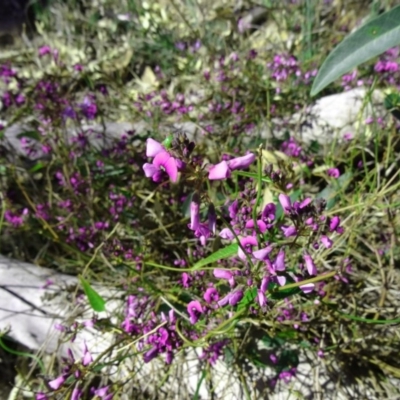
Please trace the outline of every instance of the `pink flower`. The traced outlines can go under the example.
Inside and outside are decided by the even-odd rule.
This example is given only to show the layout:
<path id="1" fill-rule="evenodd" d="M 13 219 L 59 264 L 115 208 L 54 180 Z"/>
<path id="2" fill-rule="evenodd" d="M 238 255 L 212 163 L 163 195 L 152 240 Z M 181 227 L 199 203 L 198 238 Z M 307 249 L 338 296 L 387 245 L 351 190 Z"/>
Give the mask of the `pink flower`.
<path id="1" fill-rule="evenodd" d="M 45 45 L 46 46 L 43 46 L 38 49 L 38 53 L 41 58 L 43 56 L 50 53 L 51 52 L 51 48 L 49 46 Z"/>
<path id="2" fill-rule="evenodd" d="M 230 177 L 231 176 L 231 172 L 228 165 L 226 161 L 223 161 L 218 164 L 212 166 L 209 170 L 209 177 L 207 177 L 211 180 L 217 180 L 226 179 Z"/>
<path id="3" fill-rule="evenodd" d="M 265 233 L 265 232 L 267 229 L 267 225 L 264 221 L 260 220 L 257 220 L 257 224 L 258 228 L 261 233 Z M 253 229 L 254 227 L 254 221 L 255 220 L 251 219 L 246 222 L 245 227 L 247 229 Z"/>
<path id="4" fill-rule="evenodd" d="M 235 158 L 228 161 L 227 162 L 228 166 L 231 171 L 239 169 L 244 169 L 248 168 L 255 160 L 256 156 L 252 153 L 247 154 L 247 155 Z"/>
<path id="5" fill-rule="evenodd" d="M 220 180 L 229 178 L 231 175 L 231 171 L 239 169 L 244 169 L 249 167 L 254 161 L 256 157 L 254 154 L 250 153 L 244 156 L 235 158 L 228 161 L 223 161 L 217 164 L 210 167 L 209 172 L 209 180 Z"/>
<path id="6" fill-rule="evenodd" d="M 232 306 L 236 305 L 237 303 L 241 301 L 244 295 L 243 291 L 239 289 L 231 294 L 229 300 L 229 304 Z"/>
<path id="7" fill-rule="evenodd" d="M 282 226 L 281 228 L 285 237 L 297 236 L 297 230 L 295 226 L 291 226 L 287 227 L 286 226 Z"/>
<path id="8" fill-rule="evenodd" d="M 197 230 L 199 228 L 200 222 L 200 212 L 199 214 L 200 206 L 200 201 L 199 197 L 197 193 L 195 193 L 192 198 L 190 205 L 190 217 L 191 221 L 189 225 L 189 229 L 193 230 Z"/>
<path id="9" fill-rule="evenodd" d="M 235 237 L 232 232 L 231 229 L 227 228 L 225 228 L 220 231 L 219 236 L 224 239 L 231 240 Z"/>
<path id="10" fill-rule="evenodd" d="M 278 199 L 282 207 L 285 214 L 288 214 L 291 210 L 292 206 L 291 205 L 291 201 L 290 197 L 283 193 L 278 196 Z"/>
<path id="11" fill-rule="evenodd" d="M 331 232 L 336 231 L 340 228 L 340 217 L 336 216 L 334 216 L 330 219 L 329 228 L 329 229 Z"/>
<path id="12" fill-rule="evenodd" d="M 85 366 L 86 366 L 92 363 L 93 361 L 92 355 L 90 353 L 87 347 L 86 343 L 84 343 L 84 348 L 82 361 L 82 365 Z"/>
<path id="13" fill-rule="evenodd" d="M 188 303 L 187 307 L 187 311 L 190 317 L 190 322 L 193 324 L 195 324 L 198 320 L 201 313 L 203 313 L 203 309 L 199 301 L 192 301 Z"/>
<path id="14" fill-rule="evenodd" d="M 51 389 L 55 390 L 58 390 L 64 383 L 66 379 L 66 378 L 63 374 L 55 379 L 49 382 L 48 381 L 48 385 Z"/>
<path id="15" fill-rule="evenodd" d="M 282 250 L 280 250 L 273 265 L 275 271 L 279 271 L 281 272 L 285 271 L 286 268 L 285 263 L 285 252 Z"/>
<path id="16" fill-rule="evenodd" d="M 313 283 L 309 283 L 307 284 L 302 285 L 299 287 L 303 292 L 303 293 L 307 294 L 311 293 L 314 289 L 315 288 L 315 284 Z"/>
<path id="17" fill-rule="evenodd" d="M 339 178 L 340 174 L 340 172 L 338 168 L 331 168 L 327 170 L 328 177 L 329 176 L 335 178 Z"/>
<path id="18" fill-rule="evenodd" d="M 266 306 L 267 302 L 267 300 L 265 294 L 262 290 L 259 289 L 257 292 L 257 299 L 260 306 L 261 307 L 262 307 Z"/>
<path id="19" fill-rule="evenodd" d="M 171 156 L 168 152 L 163 151 L 156 154 L 152 164 L 146 163 L 143 167 L 146 177 L 151 178 L 155 182 L 161 182 L 163 173 L 166 172 L 170 178 L 172 182 L 176 182 L 178 174 L 178 166 L 175 158 Z"/>
<path id="20" fill-rule="evenodd" d="M 146 156 L 149 157 L 153 158 L 158 154 L 164 151 L 166 151 L 165 147 L 160 143 L 151 138 L 148 138 L 146 142 Z"/>
<path id="21" fill-rule="evenodd" d="M 212 287 L 207 289 L 203 296 L 204 300 L 209 304 L 214 301 L 218 301 L 219 299 L 218 291 L 214 288 Z"/>
<path id="22" fill-rule="evenodd" d="M 322 236 L 320 240 L 321 240 L 321 242 L 325 247 L 329 249 L 330 248 L 332 247 L 333 243 L 333 241 L 329 238 L 326 236 Z"/>
<path id="23" fill-rule="evenodd" d="M 267 257 L 273 249 L 273 247 L 271 246 L 266 246 L 268 247 L 258 250 L 254 251 L 253 254 L 252 254 L 255 259 L 260 260 L 262 261 L 267 259 Z"/>
<path id="24" fill-rule="evenodd" d="M 221 279 L 230 280 L 233 276 L 233 275 L 230 271 L 218 268 L 214 269 L 213 273 L 215 277 Z"/>
<path id="25" fill-rule="evenodd" d="M 240 242 L 241 246 L 239 246 L 238 251 L 238 255 L 242 260 L 246 260 L 246 255 L 242 249 L 242 246 L 247 253 L 251 253 L 252 251 L 251 252 L 253 246 L 257 246 L 257 241 L 256 237 L 252 236 L 246 236 L 248 237 L 244 237 L 240 238 Z"/>

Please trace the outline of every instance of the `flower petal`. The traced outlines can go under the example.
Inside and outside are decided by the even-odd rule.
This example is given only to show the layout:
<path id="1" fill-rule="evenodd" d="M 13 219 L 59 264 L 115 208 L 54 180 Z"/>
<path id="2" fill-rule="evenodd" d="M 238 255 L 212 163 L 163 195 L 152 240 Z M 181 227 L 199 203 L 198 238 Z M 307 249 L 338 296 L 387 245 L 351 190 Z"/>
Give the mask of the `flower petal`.
<path id="1" fill-rule="evenodd" d="M 212 166 L 209 170 L 209 177 L 207 177 L 211 180 L 219 180 L 229 178 L 231 174 L 229 167 L 226 161 L 223 161 L 218 164 Z"/>
<path id="2" fill-rule="evenodd" d="M 228 165 L 230 170 L 244 169 L 249 167 L 255 160 L 256 158 L 255 154 L 251 153 L 248 154 L 244 156 L 232 159 L 227 162 Z"/>
<path id="3" fill-rule="evenodd" d="M 154 157 L 159 153 L 166 150 L 165 149 L 164 146 L 160 143 L 154 140 L 155 139 L 148 138 L 146 142 L 146 156 L 149 157 Z"/>

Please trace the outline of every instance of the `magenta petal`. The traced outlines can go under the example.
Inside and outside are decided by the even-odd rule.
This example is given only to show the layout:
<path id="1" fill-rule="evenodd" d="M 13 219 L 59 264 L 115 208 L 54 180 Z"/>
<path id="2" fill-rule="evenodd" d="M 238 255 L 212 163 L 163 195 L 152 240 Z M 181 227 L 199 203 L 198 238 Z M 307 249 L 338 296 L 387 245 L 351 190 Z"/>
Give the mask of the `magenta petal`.
<path id="1" fill-rule="evenodd" d="M 286 268 L 285 263 L 285 255 L 284 251 L 280 250 L 278 254 L 274 263 L 274 267 L 275 271 L 285 271 Z"/>
<path id="2" fill-rule="evenodd" d="M 211 287 L 206 290 L 203 297 L 206 302 L 210 304 L 213 301 L 218 301 L 219 299 L 218 291 L 215 288 Z"/>
<path id="3" fill-rule="evenodd" d="M 230 170 L 243 169 L 247 168 L 253 163 L 256 158 L 256 156 L 252 153 L 250 153 L 244 156 L 235 158 L 227 162 L 228 165 Z"/>
<path id="4" fill-rule="evenodd" d="M 214 269 L 213 273 L 216 278 L 228 280 L 232 278 L 233 276 L 233 275 L 230 271 L 222 269 L 217 268 L 215 269 Z"/>
<path id="5" fill-rule="evenodd" d="M 267 291 L 269 282 L 269 277 L 263 277 L 261 282 L 260 289 L 264 294 Z"/>
<path id="6" fill-rule="evenodd" d="M 177 166 L 176 161 L 168 152 L 164 151 L 162 151 L 156 155 L 153 161 L 153 165 L 157 167 L 159 169 L 164 168 L 166 172 L 169 176 L 170 177 L 171 181 L 176 182 L 178 173 L 178 169 Z"/>
<path id="7" fill-rule="evenodd" d="M 48 386 L 52 389 L 54 390 L 58 390 L 64 383 L 66 379 L 65 376 L 61 375 L 53 380 L 48 382 Z"/>
<path id="8" fill-rule="evenodd" d="M 267 247 L 253 252 L 253 257 L 258 260 L 266 260 L 267 257 L 269 253 L 273 250 L 272 246 L 269 246 Z"/>
<path id="9" fill-rule="evenodd" d="M 152 178 L 154 174 L 158 171 L 158 170 L 159 169 L 152 164 L 146 163 L 143 165 L 143 169 L 146 177 L 151 178 Z"/>
<path id="10" fill-rule="evenodd" d="M 200 201 L 199 196 L 195 193 L 192 198 L 192 200 L 190 204 L 190 217 L 191 223 L 190 221 L 189 229 L 193 230 L 197 230 L 199 228 L 200 224 L 200 216 L 199 212 L 200 208 Z"/>
<path id="11" fill-rule="evenodd" d="M 176 161 L 173 157 L 170 157 L 164 166 L 166 171 L 170 178 L 172 182 L 176 182 L 177 180 L 178 174 L 178 170 L 177 166 Z"/>
<path id="12" fill-rule="evenodd" d="M 307 270 L 310 275 L 315 275 L 317 274 L 317 270 L 313 260 L 311 256 L 307 254 L 306 254 L 302 257 L 304 258 Z"/>
<path id="13" fill-rule="evenodd" d="M 282 286 L 284 286 L 286 284 L 286 280 L 287 280 L 285 276 L 277 276 L 277 280 L 279 285 Z"/>
<path id="14" fill-rule="evenodd" d="M 258 290 L 257 293 L 257 299 L 260 306 L 261 307 L 262 307 L 266 306 L 267 302 L 267 300 L 265 294 L 262 290 Z"/>
<path id="15" fill-rule="evenodd" d="M 230 295 L 229 299 L 229 303 L 231 306 L 235 306 L 237 303 L 241 301 L 244 295 L 244 294 L 242 290 L 238 290 Z"/>
<path id="16" fill-rule="evenodd" d="M 291 201 L 290 197 L 284 194 L 280 194 L 278 197 L 278 199 L 283 209 L 285 214 L 287 214 L 290 212 L 291 208 Z"/>
<path id="17" fill-rule="evenodd" d="M 192 301 L 188 303 L 187 308 L 188 313 L 190 317 L 190 321 L 193 325 L 194 324 L 197 322 L 199 318 L 199 314 L 203 313 L 203 309 L 199 301 Z"/>
<path id="18" fill-rule="evenodd" d="M 209 170 L 209 177 L 207 177 L 211 180 L 219 180 L 229 178 L 231 173 L 228 165 L 226 161 L 223 161 L 218 164 L 212 166 Z"/>
<path id="19" fill-rule="evenodd" d="M 163 152 L 161 151 L 165 151 L 165 149 L 162 145 L 162 144 L 150 138 L 148 138 L 146 144 L 146 156 L 149 157 L 155 157 L 157 154 Z"/>
<path id="20" fill-rule="evenodd" d="M 327 248 L 328 248 L 328 249 L 332 247 L 333 243 L 333 241 L 329 238 L 326 236 L 322 236 L 320 240 L 321 240 L 322 244 Z"/>
<path id="21" fill-rule="evenodd" d="M 235 237 L 232 232 L 231 229 L 227 228 L 225 228 L 220 231 L 219 236 L 224 239 L 232 240 Z"/>
<path id="22" fill-rule="evenodd" d="M 315 286 L 315 284 L 314 283 L 310 283 L 308 284 L 302 285 L 299 287 L 303 292 L 303 293 L 307 294 L 312 292 L 314 290 Z"/>

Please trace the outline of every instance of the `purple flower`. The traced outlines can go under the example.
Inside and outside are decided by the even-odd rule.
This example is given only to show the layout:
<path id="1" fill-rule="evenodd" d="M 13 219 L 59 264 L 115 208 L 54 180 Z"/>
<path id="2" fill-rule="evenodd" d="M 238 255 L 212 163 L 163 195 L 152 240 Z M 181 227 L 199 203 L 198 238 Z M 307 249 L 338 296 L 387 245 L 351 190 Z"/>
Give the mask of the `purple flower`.
<path id="1" fill-rule="evenodd" d="M 331 168 L 327 170 L 328 177 L 329 176 L 335 178 L 339 178 L 340 174 L 340 172 L 338 168 Z"/>
<path id="2" fill-rule="evenodd" d="M 340 218 L 337 216 L 335 216 L 330 219 L 329 228 L 329 229 L 331 232 L 335 231 L 339 228 L 340 222 Z"/>
<path id="3" fill-rule="evenodd" d="M 89 351 L 88 350 L 86 343 L 84 343 L 84 348 L 82 361 L 82 365 L 85 366 L 86 366 L 92 363 L 93 361 L 93 359 Z"/>
<path id="4" fill-rule="evenodd" d="M 283 209 L 285 214 L 288 214 L 291 210 L 291 202 L 290 197 L 284 194 L 280 194 L 278 197 L 278 199 Z"/>
<path id="5" fill-rule="evenodd" d="M 219 236 L 224 239 L 232 240 L 235 237 L 232 232 L 231 229 L 227 228 L 225 228 L 220 231 Z"/>
<path id="6" fill-rule="evenodd" d="M 209 169 L 209 180 L 220 180 L 229 178 L 231 175 L 231 171 L 239 169 L 244 169 L 249 167 L 253 163 L 255 159 L 255 155 L 251 153 L 244 156 L 235 158 L 228 161 L 223 161 L 215 165 L 212 165 Z"/>
<path id="7" fill-rule="evenodd" d="M 252 251 L 253 246 L 257 246 L 257 241 L 256 237 L 252 236 L 246 236 L 248 237 L 244 237 L 240 238 L 240 242 L 241 246 L 239 246 L 238 251 L 238 255 L 242 260 L 246 260 L 246 255 L 242 249 L 243 248 L 247 253 L 251 253 Z"/>
<path id="8" fill-rule="evenodd" d="M 261 233 L 265 233 L 265 232 L 267 229 L 268 228 L 266 223 L 265 222 L 261 220 L 257 220 L 257 224 L 258 228 Z M 254 227 L 254 221 L 255 220 L 251 219 L 246 222 L 245 227 L 247 229 L 253 229 Z"/>
<path id="9" fill-rule="evenodd" d="M 243 291 L 241 289 L 231 293 L 231 294 L 229 298 L 229 304 L 232 306 L 236 305 L 237 303 L 241 301 L 244 295 Z"/>
<path id="10" fill-rule="evenodd" d="M 70 400 L 77 400 L 81 399 L 82 394 L 82 390 L 76 385 L 71 395 L 71 396 Z"/>
<path id="11" fill-rule="evenodd" d="M 261 307 L 262 307 L 266 306 L 267 302 L 266 295 L 265 297 L 265 292 L 259 289 L 257 292 L 257 299 L 260 306 Z"/>
<path id="12" fill-rule="evenodd" d="M 153 347 L 145 353 L 144 352 L 143 359 L 146 364 L 147 363 L 151 361 L 153 359 L 159 354 L 159 350 L 158 346 L 155 346 Z"/>
<path id="13" fill-rule="evenodd" d="M 197 230 L 199 228 L 200 222 L 200 212 L 199 214 L 200 206 L 200 199 L 197 193 L 195 193 L 192 198 L 192 200 L 190 204 L 190 217 L 191 221 L 189 225 L 189 229 L 193 230 Z"/>
<path id="14" fill-rule="evenodd" d="M 218 301 L 219 300 L 219 296 L 218 292 L 215 288 L 211 287 L 212 288 L 208 288 L 204 294 L 203 297 L 206 302 L 210 304 L 211 303 L 214 301 Z"/>
<path id="15" fill-rule="evenodd" d="M 282 250 L 280 250 L 273 265 L 275 271 L 279 271 L 281 272 L 285 271 L 286 268 L 285 263 L 285 252 Z"/>
<path id="16" fill-rule="evenodd" d="M 235 219 L 239 210 L 239 205 L 238 200 L 235 200 L 228 208 L 230 218 L 234 219 L 234 217 Z"/>
<path id="17" fill-rule="evenodd" d="M 46 46 L 43 46 L 38 49 L 38 53 L 40 57 L 41 57 L 47 54 L 51 53 L 51 49 L 50 46 L 44 45 Z"/>
<path id="18" fill-rule="evenodd" d="M 162 151 L 155 156 L 152 164 L 145 163 L 143 167 L 146 177 L 151 178 L 155 182 L 160 182 L 162 178 L 163 172 L 166 172 L 170 178 L 172 182 L 176 182 L 178 174 L 178 167 L 176 159 L 167 152 L 166 151 Z"/>
<path id="19" fill-rule="evenodd" d="M 215 234 L 216 228 L 216 220 L 217 216 L 215 210 L 215 208 L 213 204 L 210 204 L 208 210 L 208 215 L 207 213 L 208 221 L 208 227 L 209 231 Z"/>
<path id="20" fill-rule="evenodd" d="M 281 228 L 285 237 L 297 236 L 297 230 L 295 226 L 291 226 L 287 227 L 286 226 L 282 226 Z"/>
<path id="21" fill-rule="evenodd" d="M 250 153 L 244 156 L 235 158 L 228 161 L 227 162 L 228 166 L 231 171 L 239 169 L 245 169 L 249 167 L 254 161 L 257 157 L 252 153 Z"/>
<path id="22" fill-rule="evenodd" d="M 203 313 L 203 309 L 199 301 L 192 301 L 188 303 L 187 307 L 187 311 L 190 317 L 190 322 L 193 324 L 195 324 L 198 320 L 201 313 Z"/>
<path id="23" fill-rule="evenodd" d="M 333 243 L 333 241 L 329 238 L 326 236 L 322 236 L 320 240 L 321 240 L 321 242 L 325 247 L 329 249 L 330 248 L 332 247 Z"/>
<path id="24" fill-rule="evenodd" d="M 262 219 L 267 219 L 271 221 L 275 220 L 276 206 L 274 203 L 268 203 L 264 208 L 262 212 Z"/>
<path id="25" fill-rule="evenodd" d="M 313 260 L 311 256 L 307 254 L 304 254 L 303 256 L 306 266 L 307 270 L 310 275 L 315 275 L 317 274 L 317 270 Z"/>

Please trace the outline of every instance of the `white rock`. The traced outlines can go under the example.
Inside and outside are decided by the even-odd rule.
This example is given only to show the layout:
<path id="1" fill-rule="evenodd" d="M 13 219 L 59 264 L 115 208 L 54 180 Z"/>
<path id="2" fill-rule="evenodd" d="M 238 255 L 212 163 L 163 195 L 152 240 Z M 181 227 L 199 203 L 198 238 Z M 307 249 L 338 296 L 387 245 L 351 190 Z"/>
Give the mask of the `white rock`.
<path id="1" fill-rule="evenodd" d="M 263 124 L 257 127 L 252 135 L 260 135 L 261 138 L 281 137 L 289 126 L 291 134 L 298 137 L 306 143 L 315 140 L 322 144 L 328 143 L 335 139 L 342 140 L 345 134 L 351 132 L 354 136 L 365 132 L 364 120 L 371 115 L 383 116 L 383 93 L 377 90 L 372 93 L 369 100 L 365 99 L 368 93 L 367 89 L 362 87 L 321 98 L 304 112 L 295 114 L 286 121 L 278 118 L 272 119 L 273 132 L 271 132 L 269 124 Z M 90 132 L 89 141 L 97 148 L 109 146 L 111 140 L 120 139 L 122 135 L 131 130 L 141 133 L 147 130 L 151 132 L 151 126 L 144 121 L 134 122 L 107 122 L 103 125 L 95 123 L 91 124 L 83 123 L 80 129 L 75 128 L 66 130 L 65 135 L 65 140 L 70 140 L 80 132 Z M 21 133 L 32 130 L 28 122 L 15 124 L 5 128 L 4 138 L 0 143 L 17 154 L 26 155 L 18 137 Z M 181 130 L 188 134 L 189 138 L 198 142 L 207 141 L 211 146 L 215 134 L 206 134 L 198 124 L 190 122 L 177 123 L 165 127 L 169 132 Z M 39 144 L 36 145 L 37 153 L 31 159 L 36 159 L 44 156 Z"/>

